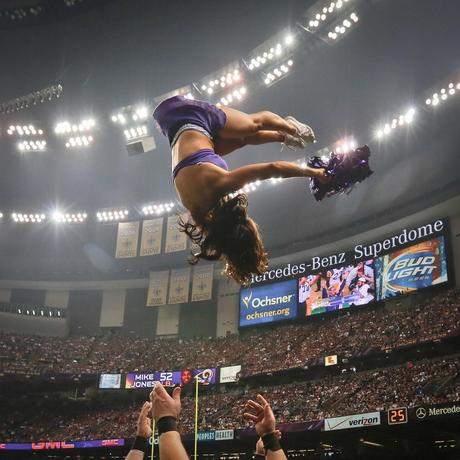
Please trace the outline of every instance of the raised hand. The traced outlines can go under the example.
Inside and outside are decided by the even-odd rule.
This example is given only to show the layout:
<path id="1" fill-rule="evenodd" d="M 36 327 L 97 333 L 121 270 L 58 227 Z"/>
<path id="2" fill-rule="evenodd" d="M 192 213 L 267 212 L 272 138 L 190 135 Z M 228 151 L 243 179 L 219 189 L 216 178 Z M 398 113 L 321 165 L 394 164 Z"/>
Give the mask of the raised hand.
<path id="1" fill-rule="evenodd" d="M 246 411 L 243 415 L 244 419 L 254 422 L 256 431 L 260 437 L 275 432 L 275 418 L 272 410 L 268 402 L 259 394 L 256 398 L 257 402 L 249 399 L 245 406 Z"/>
<path id="2" fill-rule="evenodd" d="M 180 397 L 181 391 L 180 387 L 176 387 L 173 392 L 172 397 L 169 395 L 161 383 L 157 383 L 154 390 L 150 394 L 152 409 L 152 414 L 156 422 L 164 416 L 171 416 L 178 419 L 181 411 L 181 404 Z"/>
<path id="3" fill-rule="evenodd" d="M 137 430 L 136 435 L 145 438 L 149 438 L 152 434 L 152 424 L 151 420 L 148 415 L 152 408 L 152 404 L 149 402 L 145 402 L 142 408 L 138 418 L 137 425 Z"/>

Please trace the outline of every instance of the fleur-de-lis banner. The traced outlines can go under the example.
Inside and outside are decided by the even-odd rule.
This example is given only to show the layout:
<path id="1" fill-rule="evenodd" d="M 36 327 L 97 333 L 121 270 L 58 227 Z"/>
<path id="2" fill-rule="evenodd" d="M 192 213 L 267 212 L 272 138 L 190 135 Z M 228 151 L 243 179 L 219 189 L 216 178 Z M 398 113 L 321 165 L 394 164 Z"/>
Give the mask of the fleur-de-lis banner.
<path id="1" fill-rule="evenodd" d="M 213 275 L 214 269 L 213 263 L 208 265 L 198 266 L 194 266 L 193 277 L 192 296 L 191 301 L 197 301 L 208 300 L 212 298 Z"/>
<path id="2" fill-rule="evenodd" d="M 117 238 L 116 251 L 115 258 L 128 258 L 137 256 L 138 239 L 139 231 L 139 221 L 134 222 L 120 222 L 118 225 L 118 231 Z"/>
<path id="3" fill-rule="evenodd" d="M 186 303 L 189 301 L 190 281 L 190 267 L 186 267 L 188 268 L 176 269 L 171 270 L 170 279 L 169 291 L 168 304 L 174 304 Z"/>
<path id="4" fill-rule="evenodd" d="M 161 252 L 161 248 L 163 228 L 163 218 L 155 218 L 157 219 L 145 220 L 143 221 L 140 254 L 140 256 L 147 256 L 156 255 Z"/>
<path id="5" fill-rule="evenodd" d="M 179 231 L 179 227 L 177 222 L 178 218 L 176 215 L 168 216 L 167 223 L 167 228 L 165 249 L 165 253 L 175 252 L 182 251 L 186 249 L 186 244 L 187 236 L 183 233 Z"/>
<path id="6" fill-rule="evenodd" d="M 146 306 L 156 306 L 165 305 L 167 301 L 167 297 L 169 276 L 169 269 L 164 271 L 160 271 L 150 272 L 149 286 L 147 298 L 147 302 Z"/>

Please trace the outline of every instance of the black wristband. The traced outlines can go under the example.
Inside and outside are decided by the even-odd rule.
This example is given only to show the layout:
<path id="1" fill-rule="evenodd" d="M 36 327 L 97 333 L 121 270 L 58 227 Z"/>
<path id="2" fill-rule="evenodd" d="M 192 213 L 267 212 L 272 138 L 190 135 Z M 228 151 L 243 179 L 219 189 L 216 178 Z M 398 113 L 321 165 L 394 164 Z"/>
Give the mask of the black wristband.
<path id="1" fill-rule="evenodd" d="M 281 448 L 279 441 L 276 436 L 275 433 L 271 433 L 261 437 L 265 450 L 269 450 L 274 452 L 282 449 Z"/>
<path id="2" fill-rule="evenodd" d="M 162 434 L 166 432 L 173 431 L 178 431 L 177 428 L 177 420 L 175 417 L 169 416 L 165 416 L 158 420 L 157 425 L 158 433 L 159 437 Z"/>
<path id="3" fill-rule="evenodd" d="M 254 456 L 254 460 L 265 460 L 266 457 L 264 456 L 266 455 L 256 454 Z"/>
<path id="4" fill-rule="evenodd" d="M 148 439 L 140 436 L 136 436 L 136 437 L 133 444 L 131 448 L 131 450 L 135 449 L 143 452 L 146 452 L 148 448 Z"/>

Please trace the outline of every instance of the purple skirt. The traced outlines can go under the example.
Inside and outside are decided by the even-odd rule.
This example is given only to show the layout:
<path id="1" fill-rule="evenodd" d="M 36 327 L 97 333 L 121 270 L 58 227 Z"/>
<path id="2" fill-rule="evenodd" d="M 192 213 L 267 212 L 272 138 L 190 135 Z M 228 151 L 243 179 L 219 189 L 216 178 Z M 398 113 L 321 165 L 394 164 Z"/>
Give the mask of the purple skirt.
<path id="1" fill-rule="evenodd" d="M 212 138 L 216 138 L 219 132 L 224 126 L 226 122 L 226 115 L 222 110 L 207 102 L 187 99 L 182 96 L 175 96 L 162 101 L 155 109 L 153 115 L 163 134 L 168 137 L 169 143 L 171 144 L 177 131 L 185 124 L 193 124 L 201 127 L 207 131 Z"/>

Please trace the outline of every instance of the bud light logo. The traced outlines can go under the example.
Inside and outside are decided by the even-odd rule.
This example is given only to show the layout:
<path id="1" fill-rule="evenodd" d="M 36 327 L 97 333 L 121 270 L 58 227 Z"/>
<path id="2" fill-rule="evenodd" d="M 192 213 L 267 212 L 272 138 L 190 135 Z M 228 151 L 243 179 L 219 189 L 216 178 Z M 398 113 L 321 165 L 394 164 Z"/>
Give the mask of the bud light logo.
<path id="1" fill-rule="evenodd" d="M 384 257 L 379 258 L 376 264 L 377 272 L 379 276 L 377 281 L 379 298 L 382 299 L 404 293 L 406 293 L 434 285 L 442 283 L 447 281 L 447 269 L 443 236 L 435 239 L 423 242 L 402 250 L 397 251 Z"/>

